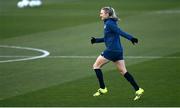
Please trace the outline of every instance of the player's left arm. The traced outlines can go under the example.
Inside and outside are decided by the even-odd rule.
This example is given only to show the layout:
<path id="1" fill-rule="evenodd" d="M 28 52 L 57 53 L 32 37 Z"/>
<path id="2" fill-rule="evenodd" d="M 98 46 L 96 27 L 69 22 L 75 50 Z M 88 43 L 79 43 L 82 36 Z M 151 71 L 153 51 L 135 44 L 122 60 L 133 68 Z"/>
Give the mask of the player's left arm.
<path id="1" fill-rule="evenodd" d="M 121 30 L 117 25 L 113 24 L 110 24 L 108 25 L 113 32 L 117 33 L 121 36 L 131 41 L 133 44 L 138 43 L 138 39 L 127 33 Z"/>

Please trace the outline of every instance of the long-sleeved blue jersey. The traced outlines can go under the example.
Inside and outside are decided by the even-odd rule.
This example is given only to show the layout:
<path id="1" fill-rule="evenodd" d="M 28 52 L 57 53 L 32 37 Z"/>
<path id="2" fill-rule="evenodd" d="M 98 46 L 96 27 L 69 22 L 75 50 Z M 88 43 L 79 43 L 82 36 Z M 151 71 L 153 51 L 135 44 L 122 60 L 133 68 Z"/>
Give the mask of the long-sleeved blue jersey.
<path id="1" fill-rule="evenodd" d="M 96 43 L 98 43 L 105 42 L 106 48 L 106 50 L 110 51 L 123 52 L 123 49 L 120 41 L 120 37 L 118 36 L 121 36 L 129 40 L 130 40 L 134 37 L 129 34 L 123 31 L 119 28 L 117 24 L 117 20 L 115 19 L 110 18 L 105 20 L 104 21 L 104 37 L 102 38 L 96 38 Z"/>

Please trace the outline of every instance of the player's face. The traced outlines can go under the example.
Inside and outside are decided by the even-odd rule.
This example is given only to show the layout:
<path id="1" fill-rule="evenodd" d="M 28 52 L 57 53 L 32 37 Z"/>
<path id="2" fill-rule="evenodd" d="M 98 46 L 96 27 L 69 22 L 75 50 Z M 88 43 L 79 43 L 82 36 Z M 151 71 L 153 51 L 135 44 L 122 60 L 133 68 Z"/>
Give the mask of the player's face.
<path id="1" fill-rule="evenodd" d="M 110 15 L 106 12 L 104 12 L 106 11 L 101 9 L 100 14 L 101 21 L 102 20 L 104 20 L 108 18 L 109 16 Z"/>

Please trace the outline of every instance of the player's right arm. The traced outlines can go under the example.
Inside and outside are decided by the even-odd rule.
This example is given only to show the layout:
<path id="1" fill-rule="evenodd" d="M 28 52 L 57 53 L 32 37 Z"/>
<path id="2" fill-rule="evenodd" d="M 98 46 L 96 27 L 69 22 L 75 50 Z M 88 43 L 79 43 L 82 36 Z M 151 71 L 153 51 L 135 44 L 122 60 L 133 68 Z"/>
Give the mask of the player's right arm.
<path id="1" fill-rule="evenodd" d="M 101 43 L 104 42 L 104 38 L 99 38 L 91 37 L 91 44 L 97 43 Z"/>

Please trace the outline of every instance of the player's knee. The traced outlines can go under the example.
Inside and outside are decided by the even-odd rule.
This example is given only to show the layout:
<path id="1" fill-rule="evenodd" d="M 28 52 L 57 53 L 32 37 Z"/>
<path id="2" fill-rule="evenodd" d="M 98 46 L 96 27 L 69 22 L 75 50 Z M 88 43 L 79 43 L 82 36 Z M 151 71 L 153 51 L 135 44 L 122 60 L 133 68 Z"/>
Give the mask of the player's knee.
<path id="1" fill-rule="evenodd" d="M 124 71 L 119 72 L 123 75 L 127 72 Z"/>
<path id="2" fill-rule="evenodd" d="M 123 75 L 128 71 L 125 69 L 119 69 L 119 72 Z"/>
<path id="3" fill-rule="evenodd" d="M 95 63 L 93 65 L 93 69 L 100 69 L 101 67 Z"/>

